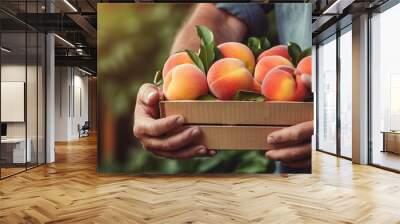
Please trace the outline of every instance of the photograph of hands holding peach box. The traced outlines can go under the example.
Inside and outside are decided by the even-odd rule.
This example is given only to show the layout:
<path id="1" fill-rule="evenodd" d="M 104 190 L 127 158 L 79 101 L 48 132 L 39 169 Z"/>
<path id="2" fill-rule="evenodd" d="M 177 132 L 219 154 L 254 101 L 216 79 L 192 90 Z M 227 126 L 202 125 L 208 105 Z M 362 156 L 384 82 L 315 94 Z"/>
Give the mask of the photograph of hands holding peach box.
<path id="1" fill-rule="evenodd" d="M 177 18 L 171 18 L 170 27 L 172 35 L 171 40 L 158 47 L 160 57 L 154 52 L 147 58 L 158 58 L 155 66 L 150 63 L 140 65 L 148 72 L 157 67 L 161 68 L 155 75 L 151 84 L 148 77 L 137 84 L 136 104 L 133 113 L 133 134 L 137 140 L 136 148 L 130 153 L 123 152 L 126 170 L 135 173 L 311 173 L 311 138 L 313 134 L 313 111 L 311 45 L 311 32 L 301 33 L 310 28 L 311 9 L 308 4 L 281 4 L 269 5 L 250 3 L 242 4 L 222 3 L 220 4 L 136 4 L 124 9 L 126 13 L 130 11 L 141 23 L 136 24 L 136 29 L 148 34 L 155 31 L 157 21 L 149 21 L 141 16 L 138 10 L 150 13 L 157 12 L 162 15 L 174 11 Z M 119 145 L 118 140 L 104 137 L 103 144 L 106 148 L 100 149 L 100 171 L 109 172 L 117 170 L 119 151 L 110 149 Z M 116 79 L 104 72 L 100 85 L 106 90 Z M 278 18 L 279 13 L 290 9 L 294 14 L 293 18 Z M 113 107 L 111 97 L 104 96 L 101 101 L 105 108 Z M 112 17 L 113 11 L 101 7 L 98 13 L 103 13 L 102 18 Z M 112 127 L 112 119 L 108 118 L 105 110 L 102 118 L 105 123 Z M 99 22 L 99 31 L 111 21 Z M 297 35 L 293 28 L 293 19 L 297 20 Z M 100 73 L 107 70 L 107 66 L 99 66 Z M 151 43 L 160 45 L 155 38 Z M 104 46 L 104 53 L 111 48 Z M 142 46 L 135 45 L 136 48 L 146 48 Z M 104 33 L 104 37 L 113 35 Z M 146 36 L 147 41 L 153 37 Z M 100 57 L 102 52 L 99 43 Z M 291 27 L 285 27 L 289 22 Z M 270 28 L 261 27 L 266 25 Z"/>

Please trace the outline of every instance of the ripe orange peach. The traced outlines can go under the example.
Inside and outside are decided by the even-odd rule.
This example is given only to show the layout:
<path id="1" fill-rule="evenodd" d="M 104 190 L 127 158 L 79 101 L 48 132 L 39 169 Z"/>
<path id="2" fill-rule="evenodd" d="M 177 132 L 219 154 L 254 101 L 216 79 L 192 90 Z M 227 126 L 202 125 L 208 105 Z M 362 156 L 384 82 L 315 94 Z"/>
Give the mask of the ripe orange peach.
<path id="1" fill-rule="evenodd" d="M 262 93 L 266 98 L 267 100 L 272 101 L 303 101 L 306 96 L 308 92 L 299 75 L 295 75 L 295 69 L 289 66 L 278 66 L 270 71 L 266 76 L 262 84 Z"/>
<path id="2" fill-rule="evenodd" d="M 264 56 L 257 64 L 255 70 L 254 76 L 256 80 L 260 83 L 262 83 L 264 78 L 268 72 L 272 69 L 277 66 L 284 65 L 294 68 L 294 67 L 290 61 L 285 58 L 281 56 Z"/>
<path id="3" fill-rule="evenodd" d="M 205 75 L 197 66 L 190 64 L 183 64 L 175 67 L 167 73 L 164 79 L 163 87 L 163 91 L 165 96 L 168 100 L 193 100 L 199 97 L 208 93 L 208 89 L 207 80 Z"/>
<path id="4" fill-rule="evenodd" d="M 178 65 L 185 64 L 195 64 L 186 52 L 179 52 L 169 56 L 163 67 L 162 73 L 163 77 L 172 69 Z"/>
<path id="5" fill-rule="evenodd" d="M 257 61 L 260 61 L 263 57 L 268 56 L 281 56 L 285 58 L 290 61 L 292 60 L 288 52 L 288 46 L 284 45 L 277 45 L 263 52 L 258 56 Z"/>
<path id="6" fill-rule="evenodd" d="M 296 73 L 300 75 L 303 82 L 306 86 L 307 88 L 311 89 L 311 83 L 312 77 L 311 79 L 312 71 L 312 58 L 311 56 L 307 56 L 301 60 L 297 66 L 297 70 Z"/>
<path id="7" fill-rule="evenodd" d="M 261 84 L 257 81 L 254 79 L 253 82 L 253 86 L 252 91 L 256 92 L 257 93 L 261 93 Z"/>
<path id="8" fill-rule="evenodd" d="M 253 85 L 254 81 L 251 74 L 246 67 L 246 66 L 241 60 L 234 58 L 224 58 L 215 62 L 210 68 L 207 75 L 207 80 L 210 90 L 218 99 L 223 100 L 231 100 L 237 91 L 242 90 L 247 90 L 251 91 L 253 89 Z"/>
<path id="9" fill-rule="evenodd" d="M 240 60 L 244 62 L 248 70 L 252 73 L 253 73 L 255 64 L 255 58 L 251 50 L 245 45 L 241 43 L 235 42 L 228 42 L 218 45 L 218 48 L 224 58 L 235 58 Z"/>

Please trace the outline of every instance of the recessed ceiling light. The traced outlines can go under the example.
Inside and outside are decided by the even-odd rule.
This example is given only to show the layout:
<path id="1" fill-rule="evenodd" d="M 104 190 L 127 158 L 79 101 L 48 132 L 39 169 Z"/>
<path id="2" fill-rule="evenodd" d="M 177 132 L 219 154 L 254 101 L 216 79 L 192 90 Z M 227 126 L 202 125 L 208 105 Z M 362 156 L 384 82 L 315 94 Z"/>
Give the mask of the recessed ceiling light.
<path id="1" fill-rule="evenodd" d="M 1 47 L 1 51 L 8 53 L 9 53 L 11 52 L 12 51 L 4 47 Z"/>
<path id="2" fill-rule="evenodd" d="M 356 0 L 337 0 L 327 8 L 322 14 L 326 15 L 329 14 L 342 14 L 344 9 L 346 8 L 354 2 Z"/>
<path id="3" fill-rule="evenodd" d="M 94 75 L 93 74 L 85 70 L 78 67 L 78 70 L 90 76 Z"/>
<path id="4" fill-rule="evenodd" d="M 69 46 L 73 48 L 76 48 L 75 45 L 65 39 L 60 36 L 56 34 L 54 34 L 54 36 Z"/>
<path id="5" fill-rule="evenodd" d="M 65 4 L 69 6 L 69 8 L 71 8 L 74 12 L 78 12 L 78 10 L 67 0 L 63 0 Z"/>

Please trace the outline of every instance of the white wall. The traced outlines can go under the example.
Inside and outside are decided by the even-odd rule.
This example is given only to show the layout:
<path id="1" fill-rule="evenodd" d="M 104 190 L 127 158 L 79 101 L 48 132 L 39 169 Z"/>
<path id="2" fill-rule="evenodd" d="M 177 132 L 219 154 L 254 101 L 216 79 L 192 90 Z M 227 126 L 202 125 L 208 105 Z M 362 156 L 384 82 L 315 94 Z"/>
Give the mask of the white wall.
<path id="1" fill-rule="evenodd" d="M 83 125 L 85 121 L 88 121 L 88 78 L 81 72 L 75 68 L 69 67 L 56 67 L 56 76 L 55 107 L 55 141 L 67 141 L 79 138 L 78 125 Z"/>

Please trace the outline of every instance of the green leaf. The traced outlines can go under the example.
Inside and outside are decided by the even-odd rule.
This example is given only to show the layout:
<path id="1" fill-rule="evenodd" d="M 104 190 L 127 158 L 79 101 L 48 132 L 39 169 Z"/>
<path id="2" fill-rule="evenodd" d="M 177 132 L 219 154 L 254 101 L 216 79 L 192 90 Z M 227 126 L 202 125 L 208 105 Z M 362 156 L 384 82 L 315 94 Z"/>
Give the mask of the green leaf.
<path id="1" fill-rule="evenodd" d="M 238 90 L 240 91 L 237 91 L 233 98 L 233 100 L 242 101 L 254 101 L 261 102 L 265 101 L 265 97 L 262 95 L 258 93 L 250 91 Z"/>
<path id="2" fill-rule="evenodd" d="M 260 38 L 261 43 L 261 47 L 262 51 L 269 50 L 267 49 L 271 48 L 272 44 L 271 43 L 268 39 L 267 37 L 264 37 Z"/>
<path id="3" fill-rule="evenodd" d="M 160 71 L 161 70 L 157 71 L 154 78 L 153 83 L 158 86 L 162 86 L 163 82 L 162 72 Z"/>
<path id="4" fill-rule="evenodd" d="M 221 163 L 221 157 L 217 155 L 218 156 L 216 156 L 212 158 L 202 159 L 200 164 L 199 165 L 196 169 L 197 174 L 198 173 L 202 173 L 207 172 L 211 170 L 217 166 Z"/>
<path id="5" fill-rule="evenodd" d="M 247 45 L 252 51 L 256 58 L 262 51 L 261 42 L 257 37 L 250 37 L 249 39 L 248 37 L 248 41 Z"/>
<path id="6" fill-rule="evenodd" d="M 198 55 L 192 51 L 190 50 L 186 50 L 187 53 L 191 59 L 197 66 L 197 67 L 205 73 L 205 68 L 202 61 Z"/>
<path id="7" fill-rule="evenodd" d="M 160 70 L 159 70 L 157 71 L 156 72 L 154 78 L 153 83 L 156 84 L 162 80 L 163 79 L 162 74 Z"/>
<path id="8" fill-rule="evenodd" d="M 313 55 L 312 54 L 312 48 L 311 47 L 306 49 L 302 52 L 302 55 L 305 57 Z"/>
<path id="9" fill-rule="evenodd" d="M 219 60 L 223 58 L 223 56 L 219 49 L 215 46 L 214 47 L 215 57 L 214 61 L 215 61 Z"/>
<path id="10" fill-rule="evenodd" d="M 205 72 L 207 72 L 209 68 L 210 68 L 214 61 L 215 57 L 215 53 L 214 48 L 215 48 L 214 44 L 210 44 L 212 45 L 201 45 L 200 47 L 200 51 L 199 56 L 203 63 Z"/>
<path id="11" fill-rule="evenodd" d="M 290 56 L 291 56 L 293 64 L 296 66 L 299 61 L 300 56 L 301 58 L 302 51 L 299 45 L 293 42 L 289 42 L 288 45 L 288 51 Z"/>
<path id="12" fill-rule="evenodd" d="M 213 101 L 217 100 L 218 99 L 214 96 L 210 94 L 206 94 L 208 95 L 204 95 L 197 98 L 196 100 Z"/>
<path id="13" fill-rule="evenodd" d="M 214 37 L 212 31 L 207 27 L 203 25 L 197 25 L 196 27 L 198 36 L 200 37 L 201 41 L 204 45 L 214 45 Z"/>
<path id="14" fill-rule="evenodd" d="M 252 151 L 243 155 L 239 164 L 236 170 L 237 173 L 258 173 L 265 172 L 267 169 L 268 161 L 263 154 L 258 151 Z"/>

